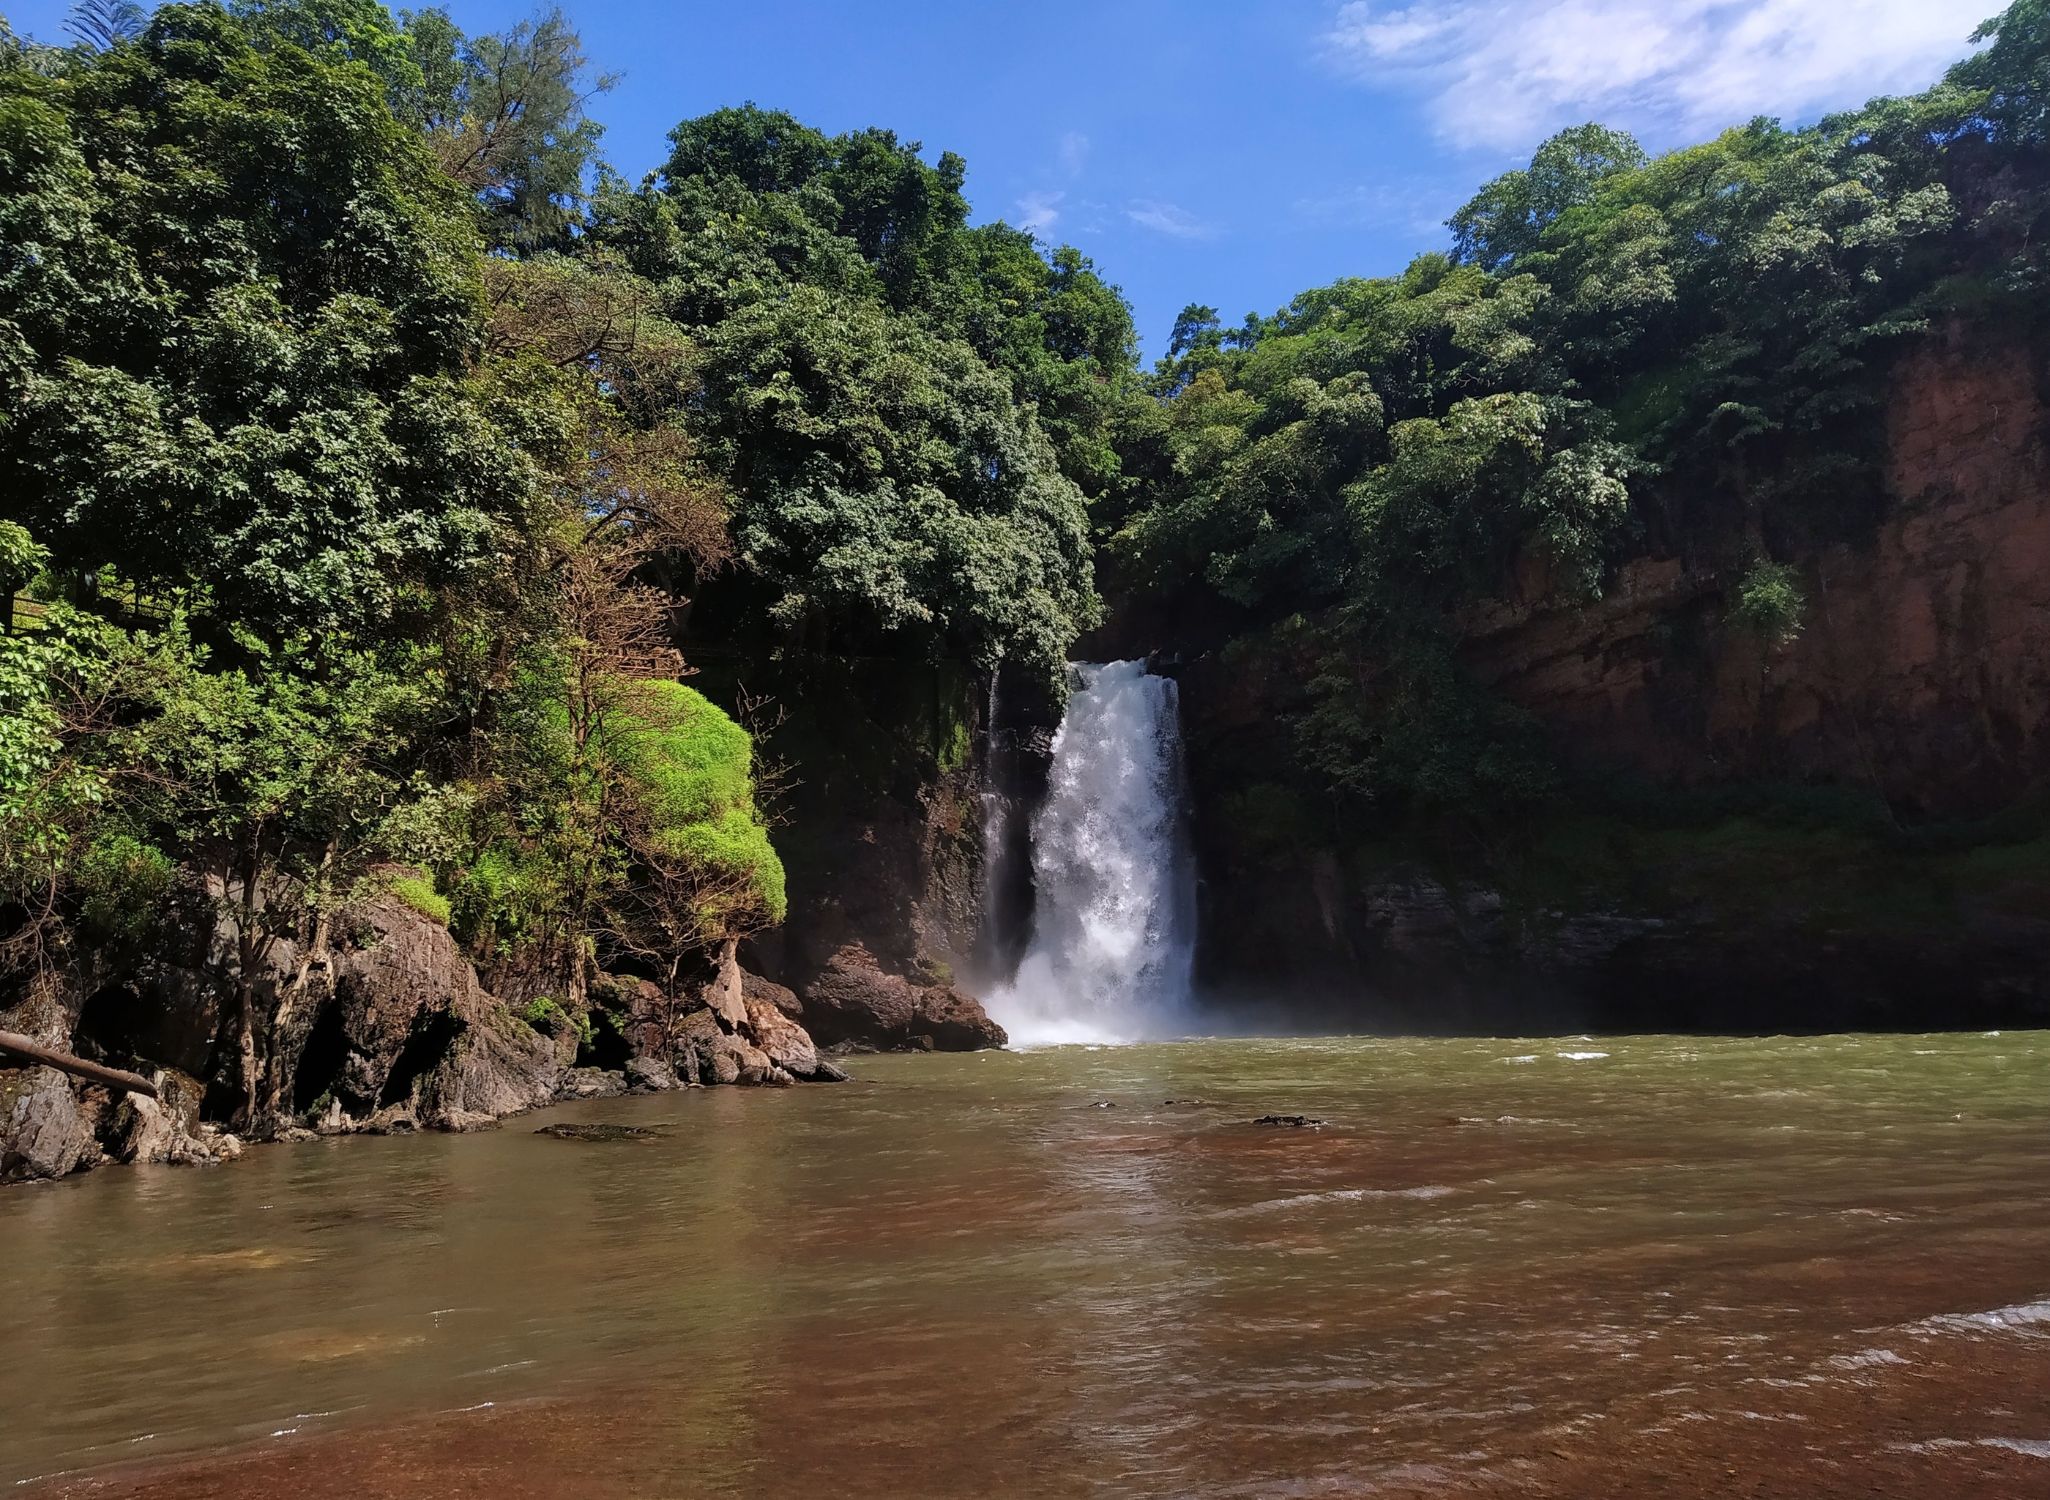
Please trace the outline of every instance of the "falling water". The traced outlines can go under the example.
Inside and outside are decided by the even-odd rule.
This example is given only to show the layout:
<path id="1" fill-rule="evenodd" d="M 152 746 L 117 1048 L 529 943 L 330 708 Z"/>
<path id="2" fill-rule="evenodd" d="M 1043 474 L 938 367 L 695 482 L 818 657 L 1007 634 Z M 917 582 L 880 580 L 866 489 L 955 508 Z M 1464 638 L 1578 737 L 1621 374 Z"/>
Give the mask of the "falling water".
<path id="1" fill-rule="evenodd" d="M 988 998 L 988 1008 L 1019 1045 L 1118 1042 L 1176 1034 L 1183 1029 L 1190 989 L 1194 931 L 1194 878 L 1185 829 L 1176 683 L 1149 673 L 1140 661 L 1076 667 L 1078 683 L 1055 741 L 1047 797 L 1032 824 L 1035 913 L 1033 935 L 1014 979 Z"/>

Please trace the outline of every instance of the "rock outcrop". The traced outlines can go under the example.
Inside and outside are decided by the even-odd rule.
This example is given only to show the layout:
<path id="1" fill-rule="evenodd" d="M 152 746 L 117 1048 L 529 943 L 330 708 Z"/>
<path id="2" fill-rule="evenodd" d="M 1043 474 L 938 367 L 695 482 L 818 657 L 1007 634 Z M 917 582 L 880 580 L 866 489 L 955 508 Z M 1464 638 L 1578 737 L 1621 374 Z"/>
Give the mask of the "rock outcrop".
<path id="1" fill-rule="evenodd" d="M 592 989 L 598 1025 L 538 1002 L 519 1015 L 484 988 L 463 950 L 443 925 L 392 895 L 376 895 L 343 915 L 316 952 L 279 940 L 257 985 L 262 1007 L 274 1016 L 269 1076 L 282 1135 L 472 1129 L 553 1101 L 710 1084 L 777 1085 L 846 1077 L 812 1045 L 793 993 L 741 970 L 729 946 L 709 983 L 689 997 L 671 997 L 644 979 L 606 975 Z M 156 1080 L 161 1098 L 117 1095 L 46 1068 L 0 1066 L 0 1180 L 59 1177 L 108 1162 L 205 1163 L 239 1154 L 240 1142 L 201 1117 L 224 1118 L 242 1102 L 232 1083 L 230 949 L 218 934 L 179 929 L 139 975 L 103 987 L 81 1008 L 47 987 L 7 1010 L 10 1025 L 92 1057 L 110 1057 Z M 152 1044 L 192 1064 L 190 1071 L 164 1067 Z"/>
<path id="2" fill-rule="evenodd" d="M 1770 644 L 1733 622 L 1730 598 L 1752 555 L 1709 542 L 1652 548 L 1625 564 L 1593 605 L 1559 598 L 1538 566 L 1458 620 L 1464 669 L 1531 716 L 1565 774 L 1566 795 L 1518 828 L 1417 847 L 1354 846 L 1332 837 L 1315 798 L 1290 783 L 1301 688 L 1314 669 L 1282 644 L 1192 657 L 1178 670 L 1202 882 L 1200 982 L 1232 1004 L 1273 1004 L 1298 1021 L 1455 1029 L 1606 1025 L 1765 1027 L 2041 1024 L 2050 1018 L 2050 873 L 2038 808 L 2050 779 L 2050 376 L 2041 351 L 1991 332 L 1935 334 L 1896 363 L 1887 400 L 1883 480 L 1870 533 L 1781 558 L 1794 566 L 1807 602 L 1797 637 Z M 1577 792 L 1620 785 L 1641 790 L 1642 814 Z"/>
<path id="3" fill-rule="evenodd" d="M 849 943 L 835 953 L 820 974 L 802 990 L 805 1026 L 819 1043 L 830 1046 L 867 1047 L 880 1050 L 969 1051 L 1006 1045 L 1007 1035 L 974 998 L 947 984 L 918 985 L 903 976 L 887 972 L 863 944 Z"/>

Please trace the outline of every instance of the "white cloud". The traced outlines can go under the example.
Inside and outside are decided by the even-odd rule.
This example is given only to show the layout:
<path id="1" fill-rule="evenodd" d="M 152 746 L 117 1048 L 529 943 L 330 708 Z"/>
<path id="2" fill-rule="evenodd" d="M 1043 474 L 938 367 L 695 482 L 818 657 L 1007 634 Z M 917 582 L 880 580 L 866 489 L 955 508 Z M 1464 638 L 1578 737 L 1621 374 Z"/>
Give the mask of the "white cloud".
<path id="1" fill-rule="evenodd" d="M 1066 195 L 1062 191 L 1042 190 L 1025 193 L 1017 202 L 1017 226 L 1031 233 L 1042 236 L 1051 232 L 1061 217 L 1061 205 Z"/>
<path id="2" fill-rule="evenodd" d="M 1214 229 L 1196 218 L 1186 210 L 1173 203 L 1154 199 L 1138 199 L 1128 204 L 1124 211 L 1127 218 L 1141 227 L 1176 238 L 1203 239 L 1213 237 Z"/>
<path id="3" fill-rule="evenodd" d="M 1927 86 L 1967 48 L 1969 33 L 1996 1 L 1924 0 L 1348 0 L 1323 38 L 1327 59 L 1362 82 L 1415 88 L 1428 94 L 1437 133 L 1461 147 L 1527 150 L 1557 128 L 1591 119 L 1635 129 L 1653 145 L 1669 145 L 1765 114 L 1793 119 Z"/>
<path id="4" fill-rule="evenodd" d="M 1059 163 L 1062 171 L 1071 178 L 1080 175 L 1088 159 L 1092 143 L 1085 133 L 1070 130 L 1061 137 L 1058 148 Z"/>

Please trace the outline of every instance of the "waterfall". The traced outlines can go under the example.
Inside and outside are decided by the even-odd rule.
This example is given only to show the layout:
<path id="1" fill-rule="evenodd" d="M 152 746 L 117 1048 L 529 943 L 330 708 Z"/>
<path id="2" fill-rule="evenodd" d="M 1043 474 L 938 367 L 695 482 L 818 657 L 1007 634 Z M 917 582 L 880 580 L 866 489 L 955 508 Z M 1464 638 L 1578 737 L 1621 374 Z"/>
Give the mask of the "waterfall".
<path id="1" fill-rule="evenodd" d="M 1014 978 L 987 998 L 987 1007 L 1020 1045 L 1126 1041 L 1180 1032 L 1190 993 L 1194 931 L 1194 871 L 1186 834 L 1176 684 L 1133 661 L 1074 668 L 1078 682 L 1055 740 L 1047 797 L 1032 823 L 1034 931 Z"/>

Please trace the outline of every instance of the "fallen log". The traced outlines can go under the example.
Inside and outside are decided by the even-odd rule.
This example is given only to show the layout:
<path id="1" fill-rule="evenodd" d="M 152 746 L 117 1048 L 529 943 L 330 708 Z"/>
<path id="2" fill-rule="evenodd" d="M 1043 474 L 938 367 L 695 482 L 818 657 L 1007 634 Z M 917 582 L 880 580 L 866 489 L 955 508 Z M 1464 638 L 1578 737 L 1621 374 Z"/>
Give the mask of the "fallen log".
<path id="1" fill-rule="evenodd" d="M 0 1030 L 0 1053 L 12 1054 L 87 1080 L 154 1099 L 159 1097 L 156 1085 L 134 1073 L 108 1067 L 44 1046 L 23 1035 Z"/>

